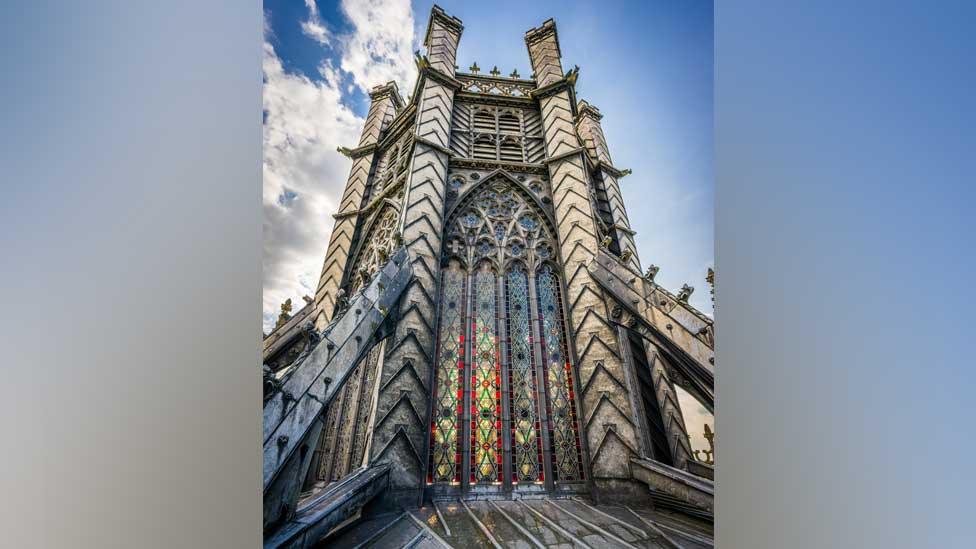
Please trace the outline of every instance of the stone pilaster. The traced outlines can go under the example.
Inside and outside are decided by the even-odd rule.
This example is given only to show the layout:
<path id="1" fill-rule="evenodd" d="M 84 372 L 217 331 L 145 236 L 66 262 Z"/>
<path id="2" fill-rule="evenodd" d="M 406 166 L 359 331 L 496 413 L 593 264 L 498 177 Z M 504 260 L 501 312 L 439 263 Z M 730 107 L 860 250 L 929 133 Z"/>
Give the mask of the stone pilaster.
<path id="1" fill-rule="evenodd" d="M 554 21 L 548 20 L 540 27 L 527 32 L 525 38 L 538 88 L 533 94 L 540 103 L 561 258 L 563 262 L 570 330 L 574 343 L 578 372 L 578 415 L 589 456 L 591 473 L 598 496 L 623 498 L 637 493 L 640 488 L 630 480 L 629 458 L 639 455 L 638 427 L 629 410 L 631 387 L 627 385 L 624 360 L 614 327 L 609 320 L 608 302 L 601 287 L 590 276 L 586 266 L 599 248 L 598 233 L 589 188 L 584 148 L 577 135 L 575 124 L 574 74 L 563 77 L 560 61 L 558 41 Z"/>
<path id="2" fill-rule="evenodd" d="M 455 68 L 457 48 L 463 28 L 460 20 L 446 14 L 439 6 L 434 4 L 425 36 L 424 45 L 427 49 L 427 57 L 431 66 L 442 73 L 451 76 L 455 76 Z"/>
<path id="3" fill-rule="evenodd" d="M 540 27 L 532 29 L 526 33 L 525 40 L 529 51 L 530 59 L 534 73 L 534 78 L 539 88 L 545 87 L 563 78 L 561 63 L 561 54 L 554 20 L 550 19 L 543 23 Z"/>
<path id="4" fill-rule="evenodd" d="M 396 331 L 388 343 L 378 397 L 372 454 L 373 462 L 391 462 L 391 498 L 395 500 L 421 496 L 428 451 L 429 412 L 432 381 L 438 289 L 440 281 L 440 257 L 448 168 L 451 119 L 455 92 L 460 85 L 453 79 L 456 47 L 462 31 L 461 22 L 434 6 L 426 35 L 430 58 L 421 58 L 415 102 L 414 145 L 406 182 L 401 223 L 403 239 L 410 256 L 414 277 L 401 297 Z"/>
<path id="5" fill-rule="evenodd" d="M 344 272 L 352 252 L 351 246 L 360 215 L 354 213 L 361 208 L 375 154 L 375 147 L 381 135 L 403 103 L 395 84 L 391 82 L 374 88 L 370 93 L 371 103 L 359 144 L 355 150 L 339 150 L 352 157 L 352 166 L 338 210 L 315 296 L 315 309 L 313 316 L 316 326 L 320 330 L 324 328 L 332 317 L 335 304 L 336 293 L 341 285 Z"/>
<path id="6" fill-rule="evenodd" d="M 602 115 L 597 108 L 584 101 L 579 101 L 576 125 L 577 132 L 601 176 L 608 199 L 614 225 L 612 229 L 621 247 L 621 252 L 631 250 L 631 256 L 625 263 L 638 272 L 641 270 L 634 239 L 634 232 L 631 228 L 622 197 L 618 180 L 621 173 L 613 165 L 601 123 Z"/>

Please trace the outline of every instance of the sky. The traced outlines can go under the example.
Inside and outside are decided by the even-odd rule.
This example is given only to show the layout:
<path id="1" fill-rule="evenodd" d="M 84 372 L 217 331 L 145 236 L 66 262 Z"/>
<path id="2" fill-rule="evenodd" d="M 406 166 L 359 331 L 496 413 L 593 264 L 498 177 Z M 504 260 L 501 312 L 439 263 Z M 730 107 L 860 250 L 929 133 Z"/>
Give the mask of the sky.
<path id="1" fill-rule="evenodd" d="M 524 32 L 551 17 L 557 22 L 564 71 L 579 65 L 577 96 L 598 107 L 615 167 L 634 171 L 620 182 L 642 266 L 654 264 L 661 268 L 656 281 L 673 292 L 686 283 L 696 287 L 689 303 L 709 315 L 713 312 L 705 273 L 714 263 L 713 90 L 713 7 L 711 1 L 687 0 L 624 2 L 511 2 L 458 2 L 442 0 L 437 4 L 464 23 L 457 64 L 463 72 L 475 61 L 486 72 L 497 65 L 504 75 L 516 68 L 524 77 L 532 73 L 524 41 Z M 282 302 L 291 297 L 297 311 L 304 303 L 300 296 L 314 295 L 338 204 L 352 162 L 335 150 L 337 146 L 356 146 L 369 104 L 366 92 L 377 84 L 395 80 L 405 98 L 412 90 L 416 73 L 413 51 L 423 50 L 422 41 L 432 2 L 397 0 L 266 0 L 262 67 L 264 76 L 263 325 L 265 332 L 272 330 Z"/>

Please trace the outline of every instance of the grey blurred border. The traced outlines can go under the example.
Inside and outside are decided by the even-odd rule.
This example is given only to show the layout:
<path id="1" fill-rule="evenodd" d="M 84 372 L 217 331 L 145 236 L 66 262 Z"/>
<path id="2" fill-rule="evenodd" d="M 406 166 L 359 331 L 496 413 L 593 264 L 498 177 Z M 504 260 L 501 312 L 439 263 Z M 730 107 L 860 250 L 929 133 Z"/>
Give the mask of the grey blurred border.
<path id="1" fill-rule="evenodd" d="M 6 353 L 3 372 L 0 546 L 13 548 L 260 547 L 260 434 L 261 234 L 262 6 L 260 0 L 187 2 L 12 2 L 0 7 L 0 50 L 3 61 L 2 193 L 0 219 L 3 259 L 0 274 L 1 331 Z"/>
<path id="2" fill-rule="evenodd" d="M 972 352 L 973 191 L 972 162 L 975 138 L 972 2 L 756 2 L 715 2 L 716 300 L 716 483 L 716 547 L 743 549 L 976 547 L 972 521 L 974 433 Z"/>

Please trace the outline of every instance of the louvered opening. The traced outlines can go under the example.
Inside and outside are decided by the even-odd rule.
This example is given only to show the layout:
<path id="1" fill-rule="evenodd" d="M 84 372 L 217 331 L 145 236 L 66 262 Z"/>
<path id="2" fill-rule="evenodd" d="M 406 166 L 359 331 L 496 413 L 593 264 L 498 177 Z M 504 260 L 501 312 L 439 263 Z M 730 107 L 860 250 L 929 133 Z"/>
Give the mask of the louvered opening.
<path id="1" fill-rule="evenodd" d="M 511 113 L 501 113 L 498 118 L 499 130 L 502 132 L 517 133 L 521 133 L 521 125 L 518 117 Z"/>
<path id="2" fill-rule="evenodd" d="M 476 139 L 473 146 L 473 157 L 477 159 L 486 159 L 493 160 L 497 159 L 496 149 L 494 140 L 491 136 L 483 135 Z"/>
<path id="3" fill-rule="evenodd" d="M 500 160 L 512 162 L 523 162 L 523 153 L 521 143 L 517 138 L 505 138 L 501 143 L 499 147 Z"/>
<path id="4" fill-rule="evenodd" d="M 492 133 L 496 131 L 495 124 L 495 119 L 492 112 L 483 110 L 478 110 L 473 117 L 473 126 L 475 131 L 492 132 Z"/>

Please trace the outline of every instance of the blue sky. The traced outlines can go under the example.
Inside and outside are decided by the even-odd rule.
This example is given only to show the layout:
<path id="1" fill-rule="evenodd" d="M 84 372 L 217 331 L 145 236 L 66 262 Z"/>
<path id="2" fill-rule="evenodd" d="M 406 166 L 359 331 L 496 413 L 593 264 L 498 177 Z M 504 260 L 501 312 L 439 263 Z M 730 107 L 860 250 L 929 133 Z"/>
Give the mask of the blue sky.
<path id="1" fill-rule="evenodd" d="M 475 61 L 485 71 L 496 65 L 505 75 L 515 68 L 524 76 L 532 74 L 523 39 L 525 31 L 552 17 L 558 26 L 564 69 L 579 65 L 578 96 L 599 107 L 615 166 L 634 170 L 621 184 L 642 265 L 660 265 L 659 283 L 673 290 L 688 282 L 697 289 L 690 302 L 706 313 L 713 312 L 704 273 L 713 263 L 714 210 L 713 151 L 713 10 L 711 1 L 683 0 L 639 2 L 438 2 L 448 13 L 461 19 L 465 27 L 458 53 L 458 66 L 464 71 Z M 334 151 L 337 145 L 355 145 L 368 107 L 366 89 L 389 80 L 397 80 L 404 97 L 412 90 L 414 76 L 413 51 L 419 49 L 432 3 L 385 0 L 325 2 L 265 1 L 264 100 L 264 329 L 272 327 L 280 303 L 289 296 L 299 306 L 302 294 L 313 295 L 333 223 L 331 219 L 348 174 L 349 161 Z"/>

